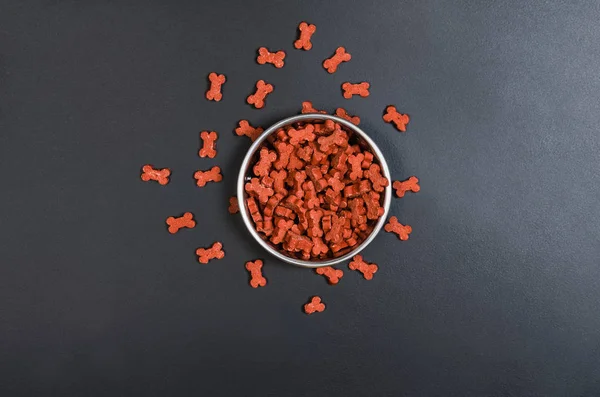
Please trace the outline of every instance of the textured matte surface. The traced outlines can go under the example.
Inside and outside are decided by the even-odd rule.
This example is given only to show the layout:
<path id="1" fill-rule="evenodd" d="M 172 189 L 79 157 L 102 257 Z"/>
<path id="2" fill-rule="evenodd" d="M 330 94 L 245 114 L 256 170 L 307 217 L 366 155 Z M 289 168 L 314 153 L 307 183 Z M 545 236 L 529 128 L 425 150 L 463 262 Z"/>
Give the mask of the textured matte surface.
<path id="1" fill-rule="evenodd" d="M 45 1 L 41 3 L 5 1 L 0 5 L 0 226 L 0 396 L 236 396 L 383 396 L 592 396 L 600 394 L 600 176 L 599 163 L 600 141 L 600 8 L 596 1 L 399 2 L 317 1 L 244 2 L 102 1 L 89 2 Z M 231 132 L 242 117 L 262 127 L 298 111 L 303 100 L 312 100 L 317 108 L 345 107 L 380 144 L 398 180 L 414 174 L 421 179 L 422 192 L 394 200 L 391 213 L 415 229 L 407 243 L 382 233 L 363 254 L 381 267 L 371 282 L 348 270 L 335 288 L 309 270 L 291 267 L 266 257 L 227 208 L 239 164 L 250 141 Z M 171 183 L 165 187 L 139 181 L 140 167 L 146 163 L 173 169 Z M 407 134 L 400 134 L 380 119 L 388 103 L 412 115 Z M 256 110 L 244 103 L 259 78 L 276 86 L 264 109 Z M 312 51 L 293 50 L 297 24 L 304 19 L 317 25 Z M 206 265 L 197 264 L 194 251 L 217 240 L 224 242 L 226 258 Z M 202 159 L 197 156 L 202 129 L 220 132 L 216 159 Z M 193 171 L 221 165 L 226 180 L 200 189 L 194 186 Z M 254 63 L 259 46 L 288 52 L 284 69 Z M 211 70 L 228 76 L 220 104 L 203 99 Z M 263 258 L 267 287 L 250 289 L 244 261 Z M 164 220 L 191 210 L 200 225 L 170 236 Z M 343 100 L 340 87 L 343 81 L 370 81 L 371 97 Z M 354 57 L 331 76 L 320 65 L 342 44 Z M 328 310 L 307 317 L 300 311 L 313 293 L 322 296 Z"/>

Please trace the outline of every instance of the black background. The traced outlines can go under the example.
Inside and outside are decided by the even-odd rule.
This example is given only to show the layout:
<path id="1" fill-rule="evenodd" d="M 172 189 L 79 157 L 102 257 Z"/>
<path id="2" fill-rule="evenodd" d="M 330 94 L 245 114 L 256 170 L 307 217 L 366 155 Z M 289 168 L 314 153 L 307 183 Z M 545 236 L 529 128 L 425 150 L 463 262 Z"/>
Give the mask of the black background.
<path id="1" fill-rule="evenodd" d="M 319 1 L 238 2 L 98 1 L 1 2 L 0 9 L 0 264 L 0 388 L 2 396 L 186 396 L 329 396 L 592 396 L 600 394 L 600 243 L 599 110 L 600 104 L 600 5 L 594 1 L 399 2 Z M 364 251 L 365 258 L 381 266 L 372 282 L 347 269 L 340 285 L 332 287 L 313 272 L 275 261 L 250 238 L 240 219 L 227 213 L 228 197 L 234 193 L 237 171 L 250 140 L 232 134 L 239 119 L 264 126 L 298 112 L 304 99 L 330 111 L 341 106 L 362 117 L 361 125 L 383 149 L 395 180 L 415 175 L 421 179 L 422 192 L 393 200 L 391 213 L 414 228 L 406 243 L 384 232 Z M 140 167 L 147 163 L 172 168 L 171 182 L 166 187 L 139 181 Z M 258 78 L 276 86 L 264 109 L 256 110 L 244 103 Z M 192 210 L 200 225 L 172 236 L 166 231 L 165 217 Z M 286 66 L 280 70 L 254 63 L 259 46 L 286 50 Z M 412 116 L 407 133 L 401 134 L 380 118 L 389 103 Z M 218 155 L 214 160 L 198 158 L 199 131 L 219 131 Z M 293 49 L 299 21 L 317 24 L 313 50 L 306 52 Z M 204 99 L 208 72 L 226 73 L 223 101 L 216 103 Z M 250 289 L 244 261 L 263 257 L 267 287 Z M 225 245 L 226 259 L 198 265 L 194 251 L 217 240 Z M 192 176 L 194 171 L 221 165 L 225 181 L 197 189 Z M 343 100 L 340 87 L 343 81 L 370 81 L 370 97 Z M 331 76 L 320 65 L 341 44 L 354 56 Z M 312 294 L 319 294 L 327 305 L 326 312 L 306 317 L 300 309 Z"/>

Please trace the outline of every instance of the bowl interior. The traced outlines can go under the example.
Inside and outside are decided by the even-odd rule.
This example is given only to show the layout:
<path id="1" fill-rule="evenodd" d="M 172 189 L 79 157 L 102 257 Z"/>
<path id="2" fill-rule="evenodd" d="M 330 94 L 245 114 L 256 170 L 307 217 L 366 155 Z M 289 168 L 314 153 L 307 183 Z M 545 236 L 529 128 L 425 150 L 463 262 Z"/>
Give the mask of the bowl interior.
<path id="1" fill-rule="evenodd" d="M 391 200 L 391 178 L 387 164 L 380 150 L 372 140 L 363 130 L 351 123 L 338 117 L 324 114 L 303 114 L 284 119 L 276 123 L 263 132 L 250 147 L 243 161 L 238 178 L 237 189 L 237 196 L 242 217 L 246 226 L 251 234 L 259 244 L 278 259 L 295 265 L 314 268 L 333 265 L 348 260 L 367 246 L 375 237 L 385 222 L 388 214 Z M 339 123 L 349 134 L 351 144 L 358 144 L 364 149 L 368 149 L 374 154 L 374 162 L 380 165 L 382 173 L 390 182 L 382 193 L 382 205 L 385 213 L 378 219 L 369 223 L 371 230 L 370 234 L 356 247 L 343 249 L 332 258 L 316 259 L 308 261 L 287 255 L 256 231 L 255 227 L 246 204 L 247 194 L 244 189 L 244 184 L 252 178 L 252 166 L 258 159 L 259 150 L 267 138 L 281 128 L 290 125 L 307 122 L 324 121 L 329 119 Z"/>

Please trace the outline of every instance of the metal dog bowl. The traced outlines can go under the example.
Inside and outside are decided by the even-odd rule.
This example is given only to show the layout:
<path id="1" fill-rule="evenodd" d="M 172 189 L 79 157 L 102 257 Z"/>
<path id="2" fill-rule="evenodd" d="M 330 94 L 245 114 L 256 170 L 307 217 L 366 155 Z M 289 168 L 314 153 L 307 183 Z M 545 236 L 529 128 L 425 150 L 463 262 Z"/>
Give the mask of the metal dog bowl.
<path id="1" fill-rule="evenodd" d="M 368 135 L 360 128 L 342 118 L 324 114 L 303 114 L 284 119 L 276 123 L 262 133 L 253 143 L 249 149 L 242 163 L 237 182 L 237 196 L 241 215 L 249 232 L 260 245 L 272 255 L 285 262 L 304 267 L 314 268 L 334 265 L 348 260 L 363 250 L 376 236 L 385 223 L 389 210 L 392 195 L 391 178 L 388 166 L 380 150 Z M 256 230 L 245 202 L 248 196 L 244 188 L 245 183 L 252 178 L 250 166 L 265 139 L 280 128 L 299 122 L 325 121 L 332 120 L 340 124 L 353 133 L 354 137 L 360 145 L 370 149 L 374 156 L 374 161 L 380 165 L 382 173 L 390 182 L 383 192 L 383 203 L 384 213 L 376 222 L 371 233 L 354 249 L 338 257 L 308 261 L 290 257 L 279 251 L 267 240 L 262 237 Z"/>

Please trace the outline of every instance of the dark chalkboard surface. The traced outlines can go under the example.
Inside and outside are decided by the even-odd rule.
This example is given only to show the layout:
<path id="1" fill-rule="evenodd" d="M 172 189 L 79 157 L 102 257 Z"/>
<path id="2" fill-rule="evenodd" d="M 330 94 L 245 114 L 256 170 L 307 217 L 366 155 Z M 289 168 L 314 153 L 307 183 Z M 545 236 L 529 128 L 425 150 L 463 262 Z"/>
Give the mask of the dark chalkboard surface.
<path id="1" fill-rule="evenodd" d="M 0 395 L 5 396 L 593 396 L 600 395 L 600 160 L 600 24 L 600 5 L 594 1 L 401 2 L 393 1 L 109 1 L 4 1 L 0 6 L 0 312 Z M 395 180 L 415 175 L 421 180 L 421 192 L 393 200 L 390 213 L 414 228 L 408 242 L 382 232 L 363 254 L 381 267 L 371 282 L 346 268 L 341 284 L 332 287 L 312 271 L 287 265 L 267 256 L 246 231 L 239 217 L 228 214 L 228 197 L 234 194 L 237 169 L 251 141 L 232 132 L 241 118 L 264 127 L 297 112 L 305 99 L 321 109 L 347 108 L 383 150 Z M 140 167 L 146 163 L 172 168 L 172 180 L 166 187 L 140 181 Z M 264 109 L 257 110 L 244 103 L 259 78 L 276 86 Z M 204 266 L 196 262 L 195 250 L 217 240 L 223 242 L 227 257 Z M 195 213 L 199 226 L 170 236 L 164 219 L 187 211 Z M 243 262 L 262 257 L 268 286 L 251 289 Z M 197 156 L 202 129 L 220 133 L 216 159 L 202 159 Z M 294 50 L 298 22 L 305 20 L 317 25 L 311 51 Z M 389 103 L 412 116 L 405 134 L 381 120 Z M 204 99 L 209 71 L 228 76 L 219 104 Z M 257 48 L 263 46 L 288 53 L 282 69 L 256 63 Z M 224 182 L 196 188 L 192 174 L 215 165 L 222 166 Z M 344 82 L 371 82 L 371 96 L 344 100 L 340 86 Z M 331 76 L 321 65 L 342 44 L 353 56 Z M 325 312 L 306 316 L 301 306 L 317 293 L 328 306 Z"/>

